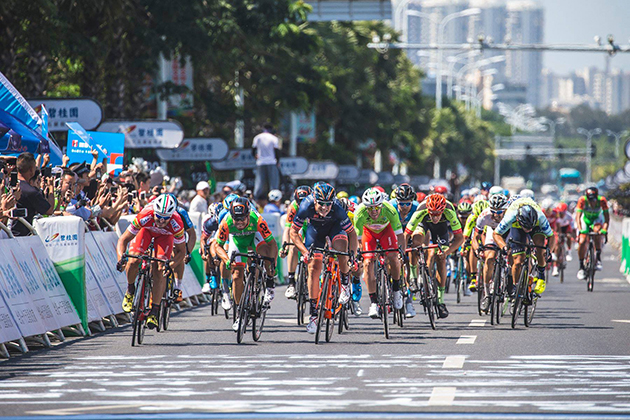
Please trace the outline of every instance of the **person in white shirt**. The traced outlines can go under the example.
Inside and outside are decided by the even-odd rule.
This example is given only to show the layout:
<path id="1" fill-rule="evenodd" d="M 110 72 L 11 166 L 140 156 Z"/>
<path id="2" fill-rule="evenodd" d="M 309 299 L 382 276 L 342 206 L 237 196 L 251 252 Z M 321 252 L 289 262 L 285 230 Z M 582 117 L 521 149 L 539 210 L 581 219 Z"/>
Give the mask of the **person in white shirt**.
<path id="1" fill-rule="evenodd" d="M 256 163 L 257 167 L 255 180 L 254 197 L 258 200 L 266 200 L 268 191 L 279 188 L 279 170 L 278 166 L 279 140 L 272 132 L 273 126 L 267 122 L 264 126 L 263 132 L 254 137 L 252 147 L 253 154 L 256 158 Z"/>
<path id="2" fill-rule="evenodd" d="M 202 181 L 197 184 L 196 188 L 197 194 L 192 200 L 190 204 L 189 212 L 206 213 L 208 208 L 208 198 L 210 194 L 210 186 L 207 181 Z"/>

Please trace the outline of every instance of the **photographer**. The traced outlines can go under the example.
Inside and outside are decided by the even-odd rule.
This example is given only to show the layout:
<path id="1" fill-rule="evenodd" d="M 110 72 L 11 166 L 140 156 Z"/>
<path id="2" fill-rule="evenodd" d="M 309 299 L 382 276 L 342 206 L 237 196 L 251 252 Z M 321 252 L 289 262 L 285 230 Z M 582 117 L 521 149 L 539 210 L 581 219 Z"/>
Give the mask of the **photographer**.
<path id="1" fill-rule="evenodd" d="M 44 195 L 41 189 L 37 187 L 33 187 L 29 182 L 35 175 L 37 170 L 37 165 L 33 154 L 29 152 L 24 152 L 18 156 L 16 164 L 17 168 L 17 177 L 19 181 L 19 185 L 12 188 L 21 190 L 21 195 L 17 202 L 17 209 L 26 209 L 25 220 L 32 224 L 34 216 L 38 214 L 47 215 L 53 214 L 55 207 L 55 201 L 54 194 L 49 194 L 47 199 Z M 14 236 L 27 236 L 31 233 L 28 228 L 17 220 L 11 220 L 11 229 Z"/>

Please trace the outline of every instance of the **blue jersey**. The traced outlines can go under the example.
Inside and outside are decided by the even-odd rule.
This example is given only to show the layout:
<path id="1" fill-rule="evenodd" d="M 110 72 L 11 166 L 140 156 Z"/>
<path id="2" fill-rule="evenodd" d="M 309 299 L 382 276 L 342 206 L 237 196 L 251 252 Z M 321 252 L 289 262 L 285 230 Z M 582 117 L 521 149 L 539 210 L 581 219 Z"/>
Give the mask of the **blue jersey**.
<path id="1" fill-rule="evenodd" d="M 403 227 L 404 228 L 409 221 L 410 221 L 412 216 L 418 208 L 420 204 L 416 200 L 412 201 L 411 207 L 409 212 L 407 214 L 404 219 L 402 218 L 400 210 L 398 203 L 398 200 L 395 198 L 389 201 L 390 203 L 396 210 L 400 219 L 401 223 Z"/>
<path id="2" fill-rule="evenodd" d="M 553 231 L 544 213 L 537 203 L 532 200 L 533 199 L 523 197 L 518 199 L 511 204 L 506 211 L 504 217 L 495 230 L 499 235 L 504 235 L 511 227 L 520 228 L 520 226 L 516 220 L 519 208 L 525 205 L 529 205 L 537 212 L 538 218 L 535 228 L 547 237 L 553 236 Z"/>
<path id="3" fill-rule="evenodd" d="M 187 210 L 180 206 L 177 207 L 177 212 L 180 216 L 184 224 L 184 230 L 187 230 L 193 227 L 195 227 L 194 226 L 189 216 Z"/>
<path id="4" fill-rule="evenodd" d="M 316 230 L 320 229 L 324 227 L 329 227 L 338 222 L 342 229 L 348 232 L 352 231 L 353 229 L 352 223 L 338 199 L 334 199 L 331 209 L 327 215 L 323 217 L 318 214 L 315 210 L 315 203 L 313 195 L 310 195 L 303 199 L 297 211 L 293 221 L 293 227 L 297 230 L 301 229 L 305 222 L 308 221 L 310 226 Z"/>

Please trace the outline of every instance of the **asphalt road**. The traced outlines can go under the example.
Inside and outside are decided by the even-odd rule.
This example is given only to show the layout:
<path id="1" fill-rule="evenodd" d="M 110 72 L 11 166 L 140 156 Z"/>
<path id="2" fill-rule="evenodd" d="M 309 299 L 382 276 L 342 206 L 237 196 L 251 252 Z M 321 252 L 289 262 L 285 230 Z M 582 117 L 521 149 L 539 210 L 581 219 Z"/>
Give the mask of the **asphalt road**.
<path id="1" fill-rule="evenodd" d="M 618 259 L 610 252 L 605 255 L 604 270 L 597 275 L 594 293 L 586 292 L 586 283 L 575 278 L 576 261 L 569 267 L 564 284 L 552 278 L 538 305 L 533 325 L 528 329 L 521 324 L 513 331 L 507 319 L 500 326 L 491 326 L 489 320 L 476 314 L 476 297 L 468 297 L 458 306 L 452 293 L 445 298 L 451 315 L 440 322 L 433 332 L 417 304 L 418 316 L 406 322 L 404 328 L 392 327 L 390 340 L 385 339 L 380 321 L 364 317 L 350 318 L 350 331 L 334 336 L 331 343 L 315 345 L 313 337 L 295 323 L 295 303 L 284 298 L 284 288 L 279 286 L 260 342 L 254 343 L 249 333 L 239 346 L 230 323 L 222 316 L 211 316 L 209 305 L 181 311 L 172 317 L 170 330 L 164 333 L 148 332 L 143 346 L 131 348 L 129 324 L 92 337 L 75 339 L 0 363 L 0 414 L 4 416 L 85 416 L 102 419 L 108 414 L 125 414 L 124 418 L 243 418 L 462 418 L 524 418 L 619 418 L 630 418 L 630 284 L 620 275 Z M 367 313 L 368 299 L 364 295 L 363 308 Z"/>

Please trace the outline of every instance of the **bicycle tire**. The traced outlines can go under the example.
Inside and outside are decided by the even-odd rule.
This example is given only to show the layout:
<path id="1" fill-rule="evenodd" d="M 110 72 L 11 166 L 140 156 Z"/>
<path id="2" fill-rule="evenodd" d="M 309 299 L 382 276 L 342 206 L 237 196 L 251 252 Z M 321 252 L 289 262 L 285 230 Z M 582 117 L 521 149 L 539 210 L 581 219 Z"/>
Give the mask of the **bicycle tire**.
<path id="1" fill-rule="evenodd" d="M 490 302 L 489 306 L 491 325 L 495 325 L 495 320 L 496 314 L 500 311 L 497 304 L 499 300 L 498 298 L 500 291 L 501 271 L 502 269 L 499 261 L 497 258 L 494 268 L 492 279 L 492 293 L 490 296 Z M 496 322 L 498 325 L 498 318 L 496 318 Z"/>
<path id="2" fill-rule="evenodd" d="M 321 330 L 323 320 L 325 312 L 325 308 L 328 298 L 328 291 L 331 274 L 330 272 L 327 272 L 324 277 L 324 281 L 320 289 L 320 295 L 318 305 L 318 315 L 317 326 L 315 334 L 315 344 L 319 344 L 319 338 Z"/>
<path id="3" fill-rule="evenodd" d="M 482 305 L 484 291 L 485 285 L 483 281 L 483 279 L 478 279 L 477 284 L 477 307 L 479 316 L 483 316 L 483 312 L 481 307 Z"/>
<path id="4" fill-rule="evenodd" d="M 533 294 L 535 293 L 532 293 L 532 295 L 530 299 L 531 303 L 529 305 L 525 305 L 524 310 L 524 323 L 526 327 L 530 327 L 531 323 L 532 323 L 536 307 L 536 304 L 538 297 Z"/>
<path id="5" fill-rule="evenodd" d="M 451 262 L 449 257 L 446 257 L 447 271 L 447 276 L 445 284 L 445 293 L 449 293 L 450 288 L 450 284 L 453 279 L 453 271 L 454 271 L 452 266 L 450 266 Z M 448 275 L 448 267 L 449 265 L 451 269 L 450 271 L 450 275 Z"/>
<path id="6" fill-rule="evenodd" d="M 218 314 L 218 308 L 219 304 L 218 303 L 219 297 L 218 288 L 216 289 L 212 289 L 211 292 L 211 316 L 213 316 Z"/>
<path id="7" fill-rule="evenodd" d="M 133 326 L 132 341 L 131 343 L 132 347 L 136 345 L 136 339 L 138 332 L 138 328 L 141 323 L 141 313 L 144 313 L 143 301 L 141 297 L 143 293 L 144 283 L 144 274 L 140 274 L 138 284 L 134 295 L 133 316 Z"/>
<path id="8" fill-rule="evenodd" d="M 566 258 L 564 248 L 564 244 L 562 240 L 562 243 L 559 245 L 559 249 L 557 257 L 557 264 L 559 272 L 559 277 L 560 283 L 564 283 L 564 271 L 566 264 Z"/>
<path id="9" fill-rule="evenodd" d="M 463 289 L 464 265 L 463 257 L 461 254 L 458 256 L 457 271 L 456 284 L 457 304 L 461 303 L 461 298 L 463 293 Z"/>
<path id="10" fill-rule="evenodd" d="M 595 262 L 595 253 L 593 244 L 591 239 L 589 241 L 588 256 L 588 260 L 586 273 L 587 277 L 587 291 L 592 292 L 594 284 Z"/>
<path id="11" fill-rule="evenodd" d="M 342 334 L 344 329 L 347 324 L 346 317 L 347 319 L 347 311 L 348 313 L 347 304 L 343 305 L 342 304 L 339 311 L 338 330 L 338 334 Z"/>
<path id="12" fill-rule="evenodd" d="M 330 303 L 331 309 L 331 317 L 327 319 L 326 342 L 330 342 L 334 331 L 335 322 L 338 315 L 336 309 L 338 305 L 339 291 L 338 282 L 334 281 L 331 285 L 331 294 L 332 298 Z"/>
<path id="13" fill-rule="evenodd" d="M 300 260 L 297 267 L 298 277 L 296 283 L 297 317 L 297 325 L 300 326 L 304 324 L 304 316 L 306 308 L 307 297 L 306 293 L 307 291 L 306 274 L 307 276 L 305 264 Z"/>
<path id="14" fill-rule="evenodd" d="M 237 343 L 239 344 L 242 342 L 251 313 L 250 314 L 251 308 L 251 299 L 252 295 L 253 275 L 249 272 L 246 282 L 245 287 L 241 296 L 241 301 L 239 306 L 238 317 L 239 323 L 237 331 Z"/>
<path id="15" fill-rule="evenodd" d="M 387 286 L 384 282 L 388 280 L 385 277 L 382 267 L 379 271 L 379 276 L 377 281 L 378 297 L 379 303 L 379 307 L 383 324 L 385 338 L 388 339 L 390 338 L 389 333 L 388 316 L 387 297 Z"/>
<path id="16" fill-rule="evenodd" d="M 425 305 L 425 309 L 428 316 L 431 327 L 434 330 L 436 330 L 436 314 L 432 300 L 432 285 L 428 283 L 431 281 L 428 277 L 428 273 L 423 269 L 423 302 Z"/>
<path id="17" fill-rule="evenodd" d="M 528 270 L 526 266 L 529 262 L 526 257 L 525 263 L 521 270 L 521 274 L 517 286 L 517 288 L 514 299 L 514 305 L 512 313 L 511 327 L 514 329 L 517 323 L 518 317 L 520 313 L 524 295 L 528 285 Z"/>
<path id="18" fill-rule="evenodd" d="M 143 295 L 141 296 L 144 302 L 143 306 L 144 306 L 146 312 L 151 305 L 151 281 L 145 281 L 145 286 L 143 290 Z M 144 340 L 146 329 L 147 329 L 146 324 L 146 318 L 144 317 L 140 320 L 140 324 L 138 328 L 137 340 L 138 344 L 142 344 Z M 146 280 L 150 280 L 147 276 Z"/>
<path id="19" fill-rule="evenodd" d="M 260 338 L 263 330 L 267 310 L 264 304 L 265 289 L 262 285 L 262 273 L 259 273 L 259 279 L 258 279 L 255 293 L 254 306 L 254 315 L 252 321 L 252 334 L 253 340 L 257 342 Z"/>
<path id="20" fill-rule="evenodd" d="M 172 304 L 168 302 L 166 302 L 165 309 L 163 316 L 162 322 L 163 328 L 164 331 L 168 330 L 170 323 L 170 316 L 172 308 Z"/>

